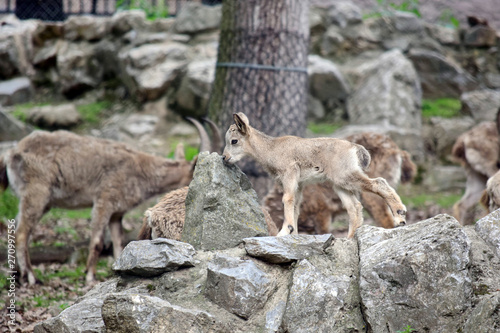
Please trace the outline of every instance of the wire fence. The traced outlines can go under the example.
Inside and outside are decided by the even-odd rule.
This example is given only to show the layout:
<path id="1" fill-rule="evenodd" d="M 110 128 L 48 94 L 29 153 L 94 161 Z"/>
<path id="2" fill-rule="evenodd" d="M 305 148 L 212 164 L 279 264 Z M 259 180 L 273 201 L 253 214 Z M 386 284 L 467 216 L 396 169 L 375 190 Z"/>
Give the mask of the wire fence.
<path id="1" fill-rule="evenodd" d="M 90 15 L 109 16 L 121 9 L 131 9 L 138 8 L 157 13 L 161 13 L 165 16 L 175 16 L 179 11 L 183 5 L 189 2 L 200 2 L 207 5 L 213 5 L 220 4 L 223 0 L 0 0 L 0 14 L 9 14 L 14 13 L 19 19 L 38 19 L 48 21 L 62 21 L 71 15 Z"/>

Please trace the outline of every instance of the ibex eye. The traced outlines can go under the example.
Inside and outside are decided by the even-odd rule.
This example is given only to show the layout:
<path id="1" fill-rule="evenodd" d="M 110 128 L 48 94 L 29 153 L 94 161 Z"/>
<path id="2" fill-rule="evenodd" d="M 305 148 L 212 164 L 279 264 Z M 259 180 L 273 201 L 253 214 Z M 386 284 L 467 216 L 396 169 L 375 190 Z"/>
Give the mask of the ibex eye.
<path id="1" fill-rule="evenodd" d="M 231 144 L 233 144 L 233 145 L 238 143 L 238 140 L 233 140 L 232 139 Z"/>

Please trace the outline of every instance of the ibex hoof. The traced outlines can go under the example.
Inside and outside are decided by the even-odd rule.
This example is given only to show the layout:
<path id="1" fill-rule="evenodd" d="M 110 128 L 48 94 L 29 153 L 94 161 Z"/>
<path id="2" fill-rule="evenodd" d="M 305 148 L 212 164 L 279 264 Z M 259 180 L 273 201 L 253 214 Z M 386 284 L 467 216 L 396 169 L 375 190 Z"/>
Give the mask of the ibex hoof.
<path id="1" fill-rule="evenodd" d="M 294 227 L 290 225 L 289 224 L 288 228 L 290 232 L 290 234 L 292 234 L 294 230 Z"/>

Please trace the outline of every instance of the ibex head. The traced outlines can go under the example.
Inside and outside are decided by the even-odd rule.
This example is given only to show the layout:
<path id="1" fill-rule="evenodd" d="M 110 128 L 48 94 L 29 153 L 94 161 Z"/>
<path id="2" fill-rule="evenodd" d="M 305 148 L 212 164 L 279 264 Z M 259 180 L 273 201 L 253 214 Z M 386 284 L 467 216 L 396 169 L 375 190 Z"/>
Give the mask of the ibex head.
<path id="1" fill-rule="evenodd" d="M 235 124 L 231 125 L 226 133 L 225 138 L 225 147 L 223 153 L 223 159 L 226 163 L 233 164 L 237 162 L 247 154 L 246 148 L 252 128 L 250 127 L 248 118 L 245 114 L 240 112 L 241 113 L 233 114 L 233 117 Z"/>

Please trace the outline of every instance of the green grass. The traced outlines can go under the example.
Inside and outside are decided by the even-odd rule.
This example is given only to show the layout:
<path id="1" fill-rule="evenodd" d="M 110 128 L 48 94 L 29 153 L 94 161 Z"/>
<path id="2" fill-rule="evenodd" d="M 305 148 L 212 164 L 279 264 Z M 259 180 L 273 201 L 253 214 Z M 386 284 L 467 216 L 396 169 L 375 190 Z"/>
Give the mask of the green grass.
<path id="1" fill-rule="evenodd" d="M 412 326 L 408 325 L 404 328 L 402 329 L 404 330 L 399 330 L 395 332 L 397 333 L 409 333 L 414 331 L 416 330 L 410 327 Z"/>
<path id="2" fill-rule="evenodd" d="M 310 122 L 307 127 L 311 132 L 315 134 L 324 135 L 331 134 L 343 126 L 341 124 L 331 123 L 316 123 Z"/>
<path id="3" fill-rule="evenodd" d="M 83 105 L 77 106 L 77 109 L 81 116 L 84 122 L 92 124 L 95 124 L 99 122 L 102 114 L 104 110 L 110 108 L 112 103 L 106 100 Z"/>
<path id="4" fill-rule="evenodd" d="M 9 187 L 6 191 L 0 192 L 0 220 L 14 219 L 18 213 L 18 209 L 19 199 L 15 195 Z"/>
<path id="5" fill-rule="evenodd" d="M 401 195 L 401 199 L 405 205 L 415 208 L 424 208 L 432 204 L 436 204 L 443 208 L 450 208 L 463 196 L 460 194 L 452 194 L 432 193 L 434 194 L 429 194 L 407 195 Z"/>
<path id="6" fill-rule="evenodd" d="M 186 160 L 191 161 L 199 153 L 199 149 L 198 147 L 190 146 L 189 145 L 184 147 L 184 151 L 186 159 Z M 167 158 L 172 159 L 174 158 L 175 152 L 176 147 L 178 143 L 174 143 L 172 146 L 171 150 L 172 150 L 167 156 Z"/>
<path id="7" fill-rule="evenodd" d="M 460 100 L 456 99 L 448 98 L 439 99 L 433 100 L 424 99 L 422 105 L 422 114 L 423 118 L 437 117 L 450 118 L 460 116 L 461 104 Z"/>

